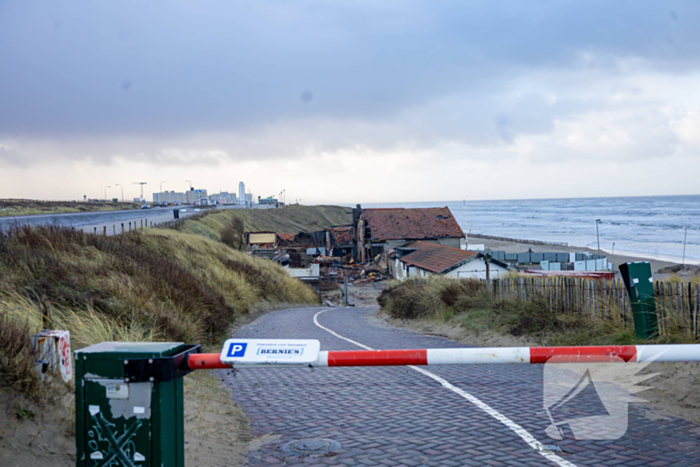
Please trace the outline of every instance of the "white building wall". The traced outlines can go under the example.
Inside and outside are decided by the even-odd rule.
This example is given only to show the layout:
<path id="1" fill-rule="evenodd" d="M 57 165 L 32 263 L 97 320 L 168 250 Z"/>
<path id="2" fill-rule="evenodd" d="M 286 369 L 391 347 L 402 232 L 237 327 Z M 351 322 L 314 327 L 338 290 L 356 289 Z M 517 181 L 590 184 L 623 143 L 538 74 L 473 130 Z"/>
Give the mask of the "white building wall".
<path id="1" fill-rule="evenodd" d="M 469 278 L 486 279 L 486 266 L 482 258 L 475 258 L 461 266 L 441 276 L 445 277 L 460 278 Z M 394 258 L 392 266 L 393 277 L 398 280 L 403 280 L 418 277 L 425 278 L 435 274 L 429 271 L 418 268 L 414 266 L 408 266 L 398 259 Z M 491 279 L 497 278 L 508 274 L 508 269 L 491 263 L 490 268 L 489 275 Z"/>
<path id="2" fill-rule="evenodd" d="M 293 277 L 320 277 L 320 265 L 317 263 L 312 263 L 309 268 L 291 268 L 288 266 L 284 266 L 285 271 Z"/>
<path id="3" fill-rule="evenodd" d="M 465 278 L 486 279 L 486 264 L 482 258 L 474 258 L 456 269 L 451 271 L 445 275 L 446 277 Z M 490 263 L 489 268 L 489 274 L 491 280 L 508 274 L 507 268 L 504 268 L 493 263 Z"/>

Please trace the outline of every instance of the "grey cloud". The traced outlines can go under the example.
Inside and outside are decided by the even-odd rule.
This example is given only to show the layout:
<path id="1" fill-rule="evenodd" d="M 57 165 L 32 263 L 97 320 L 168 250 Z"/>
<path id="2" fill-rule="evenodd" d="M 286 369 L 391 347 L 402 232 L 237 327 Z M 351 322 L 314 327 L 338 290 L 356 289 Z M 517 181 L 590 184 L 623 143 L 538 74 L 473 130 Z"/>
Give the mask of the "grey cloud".
<path id="1" fill-rule="evenodd" d="M 697 69 L 700 64 L 700 8 L 697 2 L 572 1 L 531 3 L 513 0 L 509 2 L 350 2 L 246 2 L 127 1 L 107 3 L 87 2 L 0 2 L 0 53 L 6 73 L 0 74 L 0 136 L 23 138 L 129 138 L 168 141 L 190 134 L 206 133 L 257 134 L 267 127 L 311 120 L 349 121 L 396 128 L 384 137 L 368 130 L 363 141 L 356 135 L 312 138 L 311 145 L 330 148 L 367 144 L 382 148 L 403 144 L 428 145 L 447 140 L 464 141 L 474 145 L 510 144 L 521 134 L 550 132 L 554 121 L 599 103 L 594 99 L 576 96 L 575 91 L 551 106 L 540 93 L 514 93 L 512 87 L 518 77 L 567 70 L 588 76 L 592 69 L 610 75 L 623 74 L 618 59 L 640 59 L 648 69 L 679 73 Z M 156 144 L 144 154 L 152 159 L 167 158 Z M 450 96 L 458 96 L 459 107 L 450 106 Z M 585 94 L 587 82 L 577 83 L 579 93 Z M 91 154 L 116 154 L 103 147 Z M 581 60 L 581 53 L 589 53 L 590 60 Z M 414 119 L 410 112 L 422 108 Z"/>

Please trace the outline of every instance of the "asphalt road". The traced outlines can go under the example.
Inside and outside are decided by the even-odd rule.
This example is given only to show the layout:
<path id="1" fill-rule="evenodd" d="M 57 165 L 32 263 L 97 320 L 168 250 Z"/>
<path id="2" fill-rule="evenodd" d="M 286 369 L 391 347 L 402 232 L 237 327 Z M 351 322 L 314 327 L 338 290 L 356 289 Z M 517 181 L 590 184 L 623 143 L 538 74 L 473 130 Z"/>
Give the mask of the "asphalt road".
<path id="1" fill-rule="evenodd" d="M 248 465 L 269 465 L 504 466 L 536 465 L 571 466 L 681 466 L 700 465 L 700 428 L 686 421 L 661 415 L 639 404 L 630 404 L 629 427 L 623 438 L 615 440 L 576 440 L 571 433 L 562 440 L 551 440 L 544 431 L 550 422 L 542 405 L 543 365 L 455 365 L 450 366 L 349 368 L 260 368 L 217 373 L 233 390 L 233 398 L 249 417 L 253 433 L 268 442 L 248 453 Z M 299 308 L 270 313 L 236 332 L 235 338 L 311 338 L 320 340 L 322 350 L 361 350 L 359 344 L 376 349 L 447 348 L 464 346 L 449 340 L 394 328 L 375 317 L 369 308 Z M 287 443 L 306 438 L 324 438 L 341 444 L 337 452 L 316 456 L 287 453 L 281 449 Z M 539 445 L 557 445 L 562 451 L 540 451 Z"/>
<path id="2" fill-rule="evenodd" d="M 173 220 L 174 216 L 173 211 L 175 207 L 138 210 L 110 211 L 58 214 L 4 217 L 0 217 L 0 231 L 19 225 L 56 225 L 64 227 L 73 227 L 88 232 L 94 232 L 96 228 L 98 233 L 102 233 L 105 226 L 109 235 L 121 232 L 122 223 L 125 231 L 129 229 L 130 221 L 133 228 L 147 222 L 151 225 Z M 177 207 L 180 211 L 180 217 L 184 217 L 201 212 L 196 206 Z"/>

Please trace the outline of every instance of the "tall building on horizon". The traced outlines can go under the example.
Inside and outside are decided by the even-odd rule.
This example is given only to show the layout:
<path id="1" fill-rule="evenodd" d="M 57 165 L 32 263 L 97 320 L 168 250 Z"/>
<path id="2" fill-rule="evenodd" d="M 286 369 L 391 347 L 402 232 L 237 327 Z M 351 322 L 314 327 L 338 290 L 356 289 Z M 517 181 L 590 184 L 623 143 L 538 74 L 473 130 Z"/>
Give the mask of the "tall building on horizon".
<path id="1" fill-rule="evenodd" d="M 243 181 L 239 182 L 239 190 L 238 203 L 241 204 L 245 204 L 246 202 L 246 198 L 245 185 Z"/>

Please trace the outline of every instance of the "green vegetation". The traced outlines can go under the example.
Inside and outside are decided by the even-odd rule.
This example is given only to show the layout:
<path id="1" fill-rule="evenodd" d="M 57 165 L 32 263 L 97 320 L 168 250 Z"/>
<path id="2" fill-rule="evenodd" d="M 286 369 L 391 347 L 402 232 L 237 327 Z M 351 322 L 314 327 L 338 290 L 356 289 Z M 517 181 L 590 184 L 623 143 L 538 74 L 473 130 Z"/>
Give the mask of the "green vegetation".
<path id="1" fill-rule="evenodd" d="M 484 284 L 477 280 L 464 280 L 433 278 L 428 280 L 416 279 L 391 283 L 382 293 L 378 300 L 380 305 L 394 318 L 431 320 L 461 328 L 467 333 L 477 336 L 486 332 L 527 338 L 541 345 L 620 345 L 642 343 L 685 343 L 694 341 L 692 337 L 676 332 L 669 331 L 663 336 L 653 340 L 646 341 L 636 338 L 632 323 L 621 318 L 618 313 L 611 313 L 611 317 L 594 317 L 579 313 L 567 313 L 550 309 L 546 301 L 539 299 L 529 302 L 513 299 L 500 299 L 493 297 Z"/>
<path id="2" fill-rule="evenodd" d="M 279 209 L 240 209 L 218 210 L 207 213 L 195 219 L 189 220 L 177 230 L 202 236 L 219 241 L 223 241 L 235 248 L 242 240 L 242 234 L 246 231 L 273 231 L 279 233 L 290 233 L 307 232 L 327 228 L 333 225 L 346 225 L 352 222 L 352 208 L 333 206 L 314 206 L 292 205 Z"/>
<path id="3" fill-rule="evenodd" d="M 0 199 L 0 217 L 7 216 L 72 213 L 103 211 L 126 210 L 139 209 L 141 204 L 135 203 L 111 203 L 101 202 L 97 203 L 62 201 L 44 201 L 17 199 Z"/>
<path id="4" fill-rule="evenodd" d="M 268 308 L 286 303 L 317 304 L 318 298 L 314 291 L 289 275 L 277 264 L 252 257 L 214 240 L 190 233 L 186 222 L 182 230 L 152 229 L 111 237 L 96 236 L 73 230 L 55 227 L 21 228 L 0 235 L 0 349 L 0 383 L 5 382 L 28 394 L 36 393 L 38 381 L 33 369 L 30 335 L 45 327 L 70 330 L 73 349 L 107 340 L 149 341 L 156 340 L 219 344 L 233 321 L 255 310 Z M 206 218 L 192 222 L 202 224 Z"/>
<path id="5" fill-rule="evenodd" d="M 31 420 L 35 419 L 34 418 L 34 414 L 31 410 L 26 408 L 22 406 L 20 406 L 20 407 L 17 411 L 16 415 L 18 419 Z"/>

